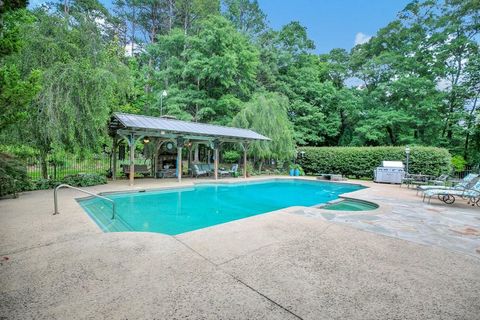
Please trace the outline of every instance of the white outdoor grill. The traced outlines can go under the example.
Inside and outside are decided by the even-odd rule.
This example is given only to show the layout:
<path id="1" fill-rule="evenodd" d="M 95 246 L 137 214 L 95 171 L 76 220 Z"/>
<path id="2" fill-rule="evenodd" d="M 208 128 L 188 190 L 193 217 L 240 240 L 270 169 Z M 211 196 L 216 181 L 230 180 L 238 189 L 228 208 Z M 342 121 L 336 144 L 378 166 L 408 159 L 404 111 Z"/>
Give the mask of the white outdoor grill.
<path id="1" fill-rule="evenodd" d="M 382 161 L 382 165 L 374 170 L 374 182 L 386 183 L 401 184 L 402 180 L 405 176 L 404 165 L 401 161 Z"/>

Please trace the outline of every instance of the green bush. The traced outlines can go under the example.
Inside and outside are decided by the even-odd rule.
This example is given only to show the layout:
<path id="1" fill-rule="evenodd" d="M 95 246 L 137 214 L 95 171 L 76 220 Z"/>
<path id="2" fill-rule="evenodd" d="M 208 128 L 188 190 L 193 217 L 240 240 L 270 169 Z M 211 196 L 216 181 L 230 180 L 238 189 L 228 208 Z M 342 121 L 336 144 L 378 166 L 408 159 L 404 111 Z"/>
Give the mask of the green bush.
<path id="1" fill-rule="evenodd" d="M 239 152 L 234 150 L 230 150 L 232 151 L 225 151 L 223 154 L 223 161 L 226 163 L 237 163 L 241 156 Z"/>
<path id="2" fill-rule="evenodd" d="M 354 176 L 358 178 L 365 177 L 373 178 L 373 171 L 376 167 L 381 165 L 381 161 L 387 160 L 394 161 L 402 161 L 406 163 L 405 147 L 301 147 L 298 152 L 304 152 L 298 161 L 307 174 L 331 173 L 342 174 L 348 176 Z M 449 173 L 451 170 L 451 154 L 445 149 L 433 147 L 411 147 L 409 166 L 409 173 L 419 173 L 433 175 L 439 175 L 443 173 Z"/>
<path id="3" fill-rule="evenodd" d="M 104 175 L 94 174 L 77 174 L 73 175 L 68 175 L 64 177 L 61 181 L 63 183 L 78 187 L 84 187 L 97 185 L 102 184 L 106 184 L 107 180 L 105 176 Z"/>
<path id="4" fill-rule="evenodd" d="M 45 179 L 41 178 L 43 179 L 35 180 L 33 182 L 33 186 L 32 190 L 40 190 L 51 189 L 55 187 L 61 183 L 59 181 L 51 179 Z"/>
<path id="5" fill-rule="evenodd" d="M 68 184 L 75 187 L 84 187 L 93 186 L 101 184 L 106 184 L 107 180 L 105 176 L 96 174 L 75 174 L 73 175 L 68 175 L 63 178 L 59 180 L 49 179 L 41 179 L 33 181 L 33 188 L 30 190 L 40 190 L 51 189 L 61 184 Z"/>
<path id="6" fill-rule="evenodd" d="M 457 155 L 453 156 L 451 161 L 452 163 L 453 168 L 455 171 L 456 172 L 460 172 L 464 171 L 467 164 L 467 161 L 460 155 Z"/>
<path id="7" fill-rule="evenodd" d="M 3 196 L 11 194 L 16 195 L 16 193 L 23 190 L 27 190 L 31 188 L 31 182 L 26 172 L 24 165 L 11 155 L 6 153 L 0 153 L 0 196 Z"/>

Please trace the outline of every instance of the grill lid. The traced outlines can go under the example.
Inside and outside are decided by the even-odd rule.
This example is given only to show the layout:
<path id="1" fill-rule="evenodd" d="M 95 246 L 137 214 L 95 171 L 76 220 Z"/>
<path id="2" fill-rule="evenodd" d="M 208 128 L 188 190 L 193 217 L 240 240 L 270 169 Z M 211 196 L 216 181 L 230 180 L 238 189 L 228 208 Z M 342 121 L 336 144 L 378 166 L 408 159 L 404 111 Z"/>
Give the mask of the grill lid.
<path id="1" fill-rule="evenodd" d="M 393 168 L 404 168 L 404 165 L 402 161 L 382 161 L 382 167 Z"/>

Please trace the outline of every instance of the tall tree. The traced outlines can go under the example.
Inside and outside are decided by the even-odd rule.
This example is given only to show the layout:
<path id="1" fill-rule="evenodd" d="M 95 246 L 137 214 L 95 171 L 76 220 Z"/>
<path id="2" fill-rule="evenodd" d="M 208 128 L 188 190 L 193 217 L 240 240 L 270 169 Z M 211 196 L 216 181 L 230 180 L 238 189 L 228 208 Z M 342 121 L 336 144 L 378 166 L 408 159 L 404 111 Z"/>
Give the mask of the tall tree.
<path id="1" fill-rule="evenodd" d="M 72 3 L 69 16 L 65 17 L 63 12 L 51 12 L 40 9 L 35 12 L 36 21 L 30 25 L 24 36 L 25 43 L 20 53 L 9 57 L 11 63 L 17 63 L 22 76 L 27 76 L 37 69 L 41 74 L 42 88 L 28 108 L 28 117 L 15 130 L 24 141 L 39 149 L 42 160 L 43 174 L 46 178 L 46 156 L 54 148 L 60 148 L 72 151 L 98 147 L 100 141 L 105 134 L 105 125 L 113 106 L 119 104 L 128 87 L 128 77 L 127 70 L 119 60 L 119 51 L 111 49 L 103 36 L 96 16 L 88 14 L 88 10 L 80 10 L 81 3 Z"/>
<path id="2" fill-rule="evenodd" d="M 235 126 L 252 129 L 268 137 L 273 141 L 259 141 L 253 142 L 250 148 L 250 154 L 258 160 L 260 171 L 264 161 L 268 159 L 289 160 L 293 158 L 295 151 L 295 147 L 293 137 L 293 130 L 287 115 L 288 99 L 284 96 L 274 93 L 265 92 L 254 95 L 250 101 L 245 104 L 242 110 L 235 117 L 231 123 Z"/>
<path id="3" fill-rule="evenodd" d="M 261 33 L 265 32 L 267 28 L 266 17 L 265 13 L 261 10 L 257 0 L 224 0 L 223 3 L 224 11 L 223 13 L 226 18 L 230 20 L 239 31 L 249 36 L 253 40 L 257 38 Z"/>
<path id="4" fill-rule="evenodd" d="M 181 29 L 173 30 L 171 34 L 160 37 L 158 43 L 150 45 L 147 55 L 152 57 L 157 71 L 153 82 L 157 93 L 168 89 L 168 97 L 166 101 L 157 99 L 153 106 L 152 114 L 158 114 L 160 101 L 166 102 L 165 108 L 169 113 L 184 119 L 191 119 L 195 121 L 211 121 L 225 124 L 231 121 L 232 117 L 237 113 L 240 100 L 247 100 L 255 87 L 256 72 L 259 63 L 257 51 L 242 34 L 238 33 L 230 22 L 221 16 L 212 16 L 203 21 L 201 29 L 194 35 L 185 35 Z"/>

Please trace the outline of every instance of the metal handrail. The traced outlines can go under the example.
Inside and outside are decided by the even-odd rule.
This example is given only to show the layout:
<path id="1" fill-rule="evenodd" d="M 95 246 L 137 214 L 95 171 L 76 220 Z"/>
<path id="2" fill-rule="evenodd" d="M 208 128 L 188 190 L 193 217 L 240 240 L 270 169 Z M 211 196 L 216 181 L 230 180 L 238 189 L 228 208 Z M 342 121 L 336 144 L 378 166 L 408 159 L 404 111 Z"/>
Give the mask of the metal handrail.
<path id="1" fill-rule="evenodd" d="M 60 188 L 70 188 L 90 195 L 108 201 L 112 203 L 112 219 L 116 218 L 115 217 L 115 202 L 111 199 L 105 197 L 85 190 L 78 188 L 72 186 L 67 184 L 61 184 L 55 188 L 54 191 L 54 211 L 53 215 L 59 214 L 58 209 L 57 193 Z"/>

